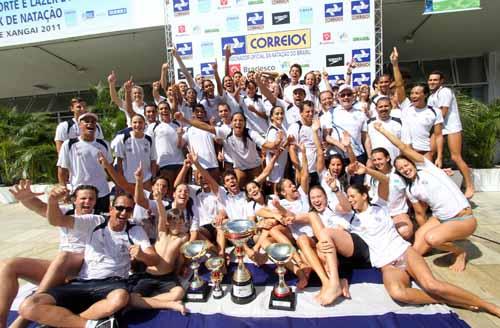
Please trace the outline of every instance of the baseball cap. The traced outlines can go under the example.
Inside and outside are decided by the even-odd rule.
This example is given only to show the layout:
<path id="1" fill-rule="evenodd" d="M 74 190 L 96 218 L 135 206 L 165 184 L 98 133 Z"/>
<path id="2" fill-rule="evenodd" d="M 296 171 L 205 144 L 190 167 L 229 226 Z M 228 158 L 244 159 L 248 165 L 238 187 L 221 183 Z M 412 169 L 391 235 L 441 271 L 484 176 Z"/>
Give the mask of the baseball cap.
<path id="1" fill-rule="evenodd" d="M 306 91 L 303 85 L 296 85 L 293 89 L 293 93 L 294 93 L 301 90 L 305 95 L 306 93 Z"/>
<path id="2" fill-rule="evenodd" d="M 338 92 L 339 94 L 346 90 L 353 92 L 354 92 L 354 90 L 351 85 L 346 84 L 342 84 L 339 89 Z"/>
<path id="3" fill-rule="evenodd" d="M 79 122 L 85 118 L 88 117 L 93 117 L 96 121 L 98 120 L 98 116 L 96 114 L 89 112 L 87 112 L 79 116 L 78 120 Z"/>

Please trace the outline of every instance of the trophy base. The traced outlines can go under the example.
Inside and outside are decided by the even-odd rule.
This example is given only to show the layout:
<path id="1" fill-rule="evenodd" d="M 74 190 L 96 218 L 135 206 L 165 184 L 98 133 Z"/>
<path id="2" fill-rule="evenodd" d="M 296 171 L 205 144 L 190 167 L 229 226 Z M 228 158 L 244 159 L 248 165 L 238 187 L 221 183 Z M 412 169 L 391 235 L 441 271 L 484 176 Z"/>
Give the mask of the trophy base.
<path id="1" fill-rule="evenodd" d="M 233 281 L 233 284 L 231 292 L 231 299 L 234 303 L 242 305 L 247 304 L 254 300 L 256 297 L 256 292 L 253 284 L 251 279 L 245 282 L 237 282 Z"/>
<path id="2" fill-rule="evenodd" d="M 212 291 L 212 297 L 215 299 L 220 299 L 224 297 L 224 291 L 221 289 L 217 289 L 213 288 Z"/>
<path id="3" fill-rule="evenodd" d="M 203 286 L 196 290 L 188 289 L 186 292 L 184 299 L 185 302 L 207 302 L 210 293 L 211 287 L 207 284 L 203 284 Z"/>
<path id="4" fill-rule="evenodd" d="M 269 302 L 269 309 L 281 310 L 290 311 L 295 311 L 296 303 L 296 296 L 294 292 L 292 292 L 288 295 L 283 297 L 278 297 L 273 293 L 275 292 L 271 292 L 271 296 Z"/>

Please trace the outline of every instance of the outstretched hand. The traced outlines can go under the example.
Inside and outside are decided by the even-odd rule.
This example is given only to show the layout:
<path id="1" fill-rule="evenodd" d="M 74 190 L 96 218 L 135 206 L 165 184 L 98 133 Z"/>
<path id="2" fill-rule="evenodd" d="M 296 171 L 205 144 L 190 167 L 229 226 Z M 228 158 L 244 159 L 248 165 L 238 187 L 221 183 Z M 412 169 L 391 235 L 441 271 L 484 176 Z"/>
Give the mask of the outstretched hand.
<path id="1" fill-rule="evenodd" d="M 40 196 L 44 194 L 43 192 L 33 192 L 31 189 L 31 182 L 30 180 L 26 180 L 22 179 L 24 180 L 20 180 L 18 184 L 13 186 L 12 188 L 9 188 L 10 193 L 13 195 L 16 200 L 21 202 L 24 201 L 35 198 L 35 197 Z"/>
<path id="2" fill-rule="evenodd" d="M 49 197 L 48 195 L 49 200 L 58 201 L 64 200 L 68 195 L 69 193 L 68 189 L 64 186 L 59 185 L 55 187 L 49 192 Z"/>
<path id="3" fill-rule="evenodd" d="M 116 84 L 117 79 L 116 76 L 115 72 L 113 71 L 112 70 L 110 74 L 107 78 L 109 84 L 114 84 L 112 85 Z"/>
<path id="4" fill-rule="evenodd" d="M 390 55 L 390 60 L 392 65 L 397 65 L 398 63 L 399 58 L 399 54 L 397 48 L 395 47 L 393 47 L 393 49 Z"/>
<path id="5" fill-rule="evenodd" d="M 134 175 L 136 179 L 136 181 L 143 181 L 144 174 L 142 165 L 142 161 L 140 161 L 138 167 L 134 173 Z"/>

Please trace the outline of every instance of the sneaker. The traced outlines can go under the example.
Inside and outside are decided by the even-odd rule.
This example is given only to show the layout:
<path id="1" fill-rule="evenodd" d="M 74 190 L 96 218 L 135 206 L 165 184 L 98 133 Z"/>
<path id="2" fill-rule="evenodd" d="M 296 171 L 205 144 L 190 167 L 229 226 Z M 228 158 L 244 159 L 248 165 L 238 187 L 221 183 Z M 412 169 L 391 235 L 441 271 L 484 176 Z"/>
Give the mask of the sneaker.
<path id="1" fill-rule="evenodd" d="M 119 328 L 118 323 L 118 322 L 113 316 L 106 319 L 94 320 L 88 320 L 86 326 L 86 328 Z"/>

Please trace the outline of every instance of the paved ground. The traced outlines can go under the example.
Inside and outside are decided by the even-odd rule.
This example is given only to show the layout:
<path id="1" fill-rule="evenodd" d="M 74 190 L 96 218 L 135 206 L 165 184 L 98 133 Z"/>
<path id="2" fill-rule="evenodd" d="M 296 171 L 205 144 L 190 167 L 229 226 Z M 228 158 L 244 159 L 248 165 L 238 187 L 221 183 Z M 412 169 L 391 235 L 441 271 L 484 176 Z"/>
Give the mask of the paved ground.
<path id="1" fill-rule="evenodd" d="M 447 267 L 447 257 L 442 254 L 437 254 L 427 257 L 428 261 L 436 275 L 445 280 L 459 285 L 496 304 L 500 304 L 500 193 L 487 192 L 476 194 L 474 198 L 475 212 L 479 220 L 479 225 L 474 237 L 464 243 L 470 254 L 470 261 L 466 271 L 462 273 L 453 273 Z M 0 219 L 2 223 L 0 231 L 0 259 L 16 256 L 37 257 L 51 259 L 57 253 L 58 241 L 58 235 L 57 230 L 49 226 L 45 220 L 33 214 L 18 204 L 11 205 L 0 205 Z M 500 319 L 484 313 L 475 313 L 463 310 L 457 310 L 460 316 L 473 327 L 479 327 L 483 328 L 494 327 L 500 328 Z"/>

